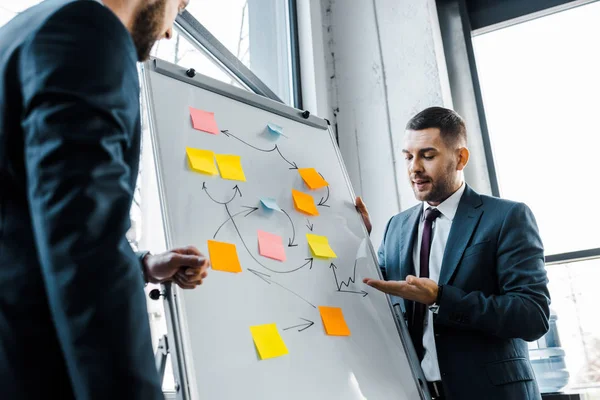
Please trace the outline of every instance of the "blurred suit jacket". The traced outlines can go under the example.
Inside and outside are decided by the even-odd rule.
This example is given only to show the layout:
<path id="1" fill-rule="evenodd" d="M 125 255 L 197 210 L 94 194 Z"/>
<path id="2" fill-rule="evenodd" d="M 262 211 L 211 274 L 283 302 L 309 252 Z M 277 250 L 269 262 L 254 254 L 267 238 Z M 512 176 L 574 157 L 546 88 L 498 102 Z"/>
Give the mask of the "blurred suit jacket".
<path id="1" fill-rule="evenodd" d="M 0 379 L 1 397 L 8 399 L 39 399 L 51 395 L 63 399 L 158 399 L 163 397 L 154 361 L 140 263 L 125 237 L 138 169 L 141 130 L 136 48 L 129 33 L 112 11 L 94 0 L 47 0 L 17 16 L 0 30 Z"/>

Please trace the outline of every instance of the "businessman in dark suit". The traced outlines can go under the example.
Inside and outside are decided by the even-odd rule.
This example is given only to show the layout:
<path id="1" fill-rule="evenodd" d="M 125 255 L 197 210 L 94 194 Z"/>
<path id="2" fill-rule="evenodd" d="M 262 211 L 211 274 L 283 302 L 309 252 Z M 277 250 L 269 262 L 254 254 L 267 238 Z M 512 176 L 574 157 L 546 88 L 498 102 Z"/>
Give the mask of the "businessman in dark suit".
<path id="1" fill-rule="evenodd" d="M 205 278 L 208 261 L 192 246 L 157 255 L 142 253 L 136 257 L 125 236 L 129 226 L 129 214 L 138 168 L 140 145 L 139 85 L 136 62 L 146 59 L 154 42 L 163 37 L 170 38 L 176 13 L 188 4 L 186 0 L 47 0 L 17 16 L 0 30 L 0 395 L 4 399 L 38 399 L 52 396 L 62 399 L 163 399 L 161 385 L 155 366 L 142 282 L 163 282 L 171 280 L 183 287 L 194 287 Z"/>
<path id="2" fill-rule="evenodd" d="M 388 222 L 378 256 L 384 280 L 364 279 L 364 283 L 390 295 L 393 303 L 400 305 L 408 325 L 412 341 L 433 398 L 452 400 L 525 400 L 541 398 L 529 359 L 527 342 L 543 337 L 549 327 L 549 297 L 542 244 L 533 214 L 525 204 L 478 194 L 464 182 L 463 171 L 469 159 L 465 124 L 461 117 L 452 110 L 435 107 L 420 112 L 408 122 L 403 151 L 411 184 L 416 197 L 421 203 L 395 216 Z M 357 198 L 357 206 L 367 223 L 369 214 L 361 200 Z"/>

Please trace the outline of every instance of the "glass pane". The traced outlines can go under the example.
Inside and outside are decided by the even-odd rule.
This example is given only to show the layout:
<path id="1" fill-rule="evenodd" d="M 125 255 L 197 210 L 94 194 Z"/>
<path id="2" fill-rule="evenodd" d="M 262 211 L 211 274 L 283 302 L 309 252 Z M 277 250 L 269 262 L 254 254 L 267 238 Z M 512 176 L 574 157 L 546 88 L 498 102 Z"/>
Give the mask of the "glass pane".
<path id="1" fill-rule="evenodd" d="M 199 73 L 241 88 L 245 88 L 230 74 L 226 73 L 224 69 L 217 65 L 215 61 L 196 47 L 183 35 L 175 28 L 173 37 L 168 40 L 163 39 L 157 42 L 151 51 L 151 55 L 169 62 L 188 68 L 193 68 Z"/>
<path id="2" fill-rule="evenodd" d="M 225 1 L 193 0 L 186 9 L 215 36 L 222 44 L 251 70 L 274 92 L 287 104 L 292 104 L 291 84 L 290 37 L 288 0 L 231 0 Z"/>
<path id="3" fill-rule="evenodd" d="M 597 50 L 600 36 L 600 1 L 485 34 L 473 38 L 477 66 L 502 197 L 525 202 L 533 209 L 539 225 L 547 255 L 600 247 L 600 235 L 596 234 L 600 222 L 600 212 L 586 212 L 580 203 L 600 198 L 600 186 L 599 182 L 600 160 L 596 153 L 600 147 L 600 128 L 597 121 L 597 115 L 600 108 L 600 54 Z"/>
<path id="4" fill-rule="evenodd" d="M 557 335 L 546 342 L 542 340 L 538 341 L 542 348 L 556 346 L 564 350 L 564 358 L 556 351 L 546 354 L 546 350 L 537 352 L 531 350 L 537 347 L 535 341 L 530 346 L 530 353 L 540 386 L 551 387 L 559 387 L 566 382 L 563 378 L 568 378 L 568 382 L 562 391 L 578 390 L 590 388 L 598 389 L 596 396 L 591 398 L 600 398 L 600 321 L 598 309 L 600 302 L 600 292 L 596 289 L 600 278 L 600 258 L 576 263 L 547 266 L 551 297 L 551 308 L 556 317 L 555 323 Z M 547 339 L 552 333 L 552 329 L 543 339 Z M 565 368 L 569 375 L 565 375 L 561 368 Z"/>

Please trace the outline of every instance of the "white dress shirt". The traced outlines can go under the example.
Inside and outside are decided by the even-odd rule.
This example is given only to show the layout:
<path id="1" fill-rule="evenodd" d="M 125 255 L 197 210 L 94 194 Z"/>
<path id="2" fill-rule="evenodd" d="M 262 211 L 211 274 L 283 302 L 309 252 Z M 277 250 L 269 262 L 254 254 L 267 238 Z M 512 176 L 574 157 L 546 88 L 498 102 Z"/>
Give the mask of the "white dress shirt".
<path id="1" fill-rule="evenodd" d="M 460 188 L 443 202 L 436 206 L 430 206 L 427 202 L 423 202 L 423 211 L 418 230 L 418 236 L 413 249 L 413 260 L 416 271 L 414 276 L 419 276 L 420 262 L 420 250 L 424 225 L 424 212 L 428 207 L 437 208 L 442 214 L 433 222 L 432 229 L 432 241 L 430 250 L 429 271 L 429 278 L 437 283 L 439 278 L 445 248 L 453 220 L 455 216 L 460 200 L 465 189 L 464 181 Z M 428 310 L 426 310 L 425 325 L 423 339 L 423 345 L 425 353 L 421 366 L 427 381 L 437 381 L 441 380 L 434 336 L 433 327 L 433 314 Z"/>

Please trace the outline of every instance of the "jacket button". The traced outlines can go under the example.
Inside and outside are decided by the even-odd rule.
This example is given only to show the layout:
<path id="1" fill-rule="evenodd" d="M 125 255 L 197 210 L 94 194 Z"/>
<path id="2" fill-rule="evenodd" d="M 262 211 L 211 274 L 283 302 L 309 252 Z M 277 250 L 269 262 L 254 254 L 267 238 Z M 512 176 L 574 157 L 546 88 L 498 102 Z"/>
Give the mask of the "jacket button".
<path id="1" fill-rule="evenodd" d="M 447 376 L 447 375 L 445 372 L 440 375 L 443 377 Z"/>

